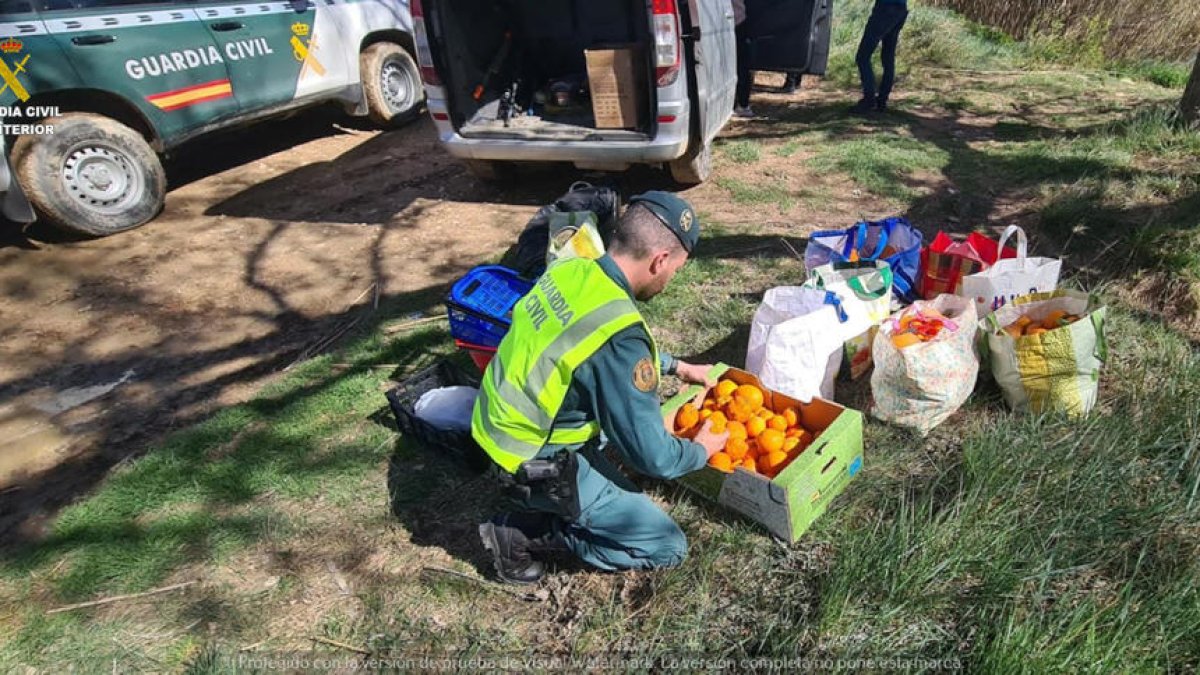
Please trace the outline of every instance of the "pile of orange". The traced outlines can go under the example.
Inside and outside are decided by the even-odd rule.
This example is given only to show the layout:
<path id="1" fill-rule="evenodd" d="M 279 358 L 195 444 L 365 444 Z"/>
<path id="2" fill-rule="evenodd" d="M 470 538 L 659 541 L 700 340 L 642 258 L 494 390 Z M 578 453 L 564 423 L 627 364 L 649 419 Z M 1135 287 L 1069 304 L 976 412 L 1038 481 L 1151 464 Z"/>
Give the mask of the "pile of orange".
<path id="1" fill-rule="evenodd" d="M 1080 317 L 1061 310 L 1052 311 L 1042 322 L 1033 321 L 1029 316 L 1021 316 L 1014 322 L 1003 329 L 1015 339 L 1025 336 L 1035 335 L 1048 332 L 1055 329 L 1067 326 L 1079 320 Z"/>
<path id="2" fill-rule="evenodd" d="M 777 411 L 764 407 L 765 393 L 755 385 L 737 383 L 727 379 L 721 381 L 711 390 L 699 409 L 690 402 L 680 408 L 675 417 L 675 431 L 680 437 L 691 438 L 697 433 L 705 421 L 712 421 L 711 430 L 718 434 L 728 431 L 729 435 L 723 450 L 714 454 L 709 460 L 709 465 L 730 474 L 737 466 L 773 478 L 812 443 L 815 435 L 801 426 L 799 411 L 793 407 L 785 407 Z"/>

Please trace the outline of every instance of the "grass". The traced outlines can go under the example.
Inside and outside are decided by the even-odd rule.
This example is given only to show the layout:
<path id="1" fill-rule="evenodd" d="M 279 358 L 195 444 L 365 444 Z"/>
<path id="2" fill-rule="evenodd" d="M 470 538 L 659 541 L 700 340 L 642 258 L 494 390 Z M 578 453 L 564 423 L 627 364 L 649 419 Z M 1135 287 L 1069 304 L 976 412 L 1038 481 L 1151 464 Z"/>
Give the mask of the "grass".
<path id="1" fill-rule="evenodd" d="M 1200 354 L 1193 322 L 1200 312 L 1200 137 L 1181 128 L 1166 105 L 1175 93 L 1102 73 L 993 76 L 912 72 L 900 112 L 868 122 L 845 119 L 821 98 L 746 127 L 748 137 L 723 143 L 715 183 L 697 189 L 706 241 L 668 289 L 644 307 L 662 348 L 697 361 L 743 362 L 751 319 L 765 289 L 803 281 L 804 269 L 778 241 L 803 232 L 762 224 L 764 209 L 802 218 L 828 213 L 850 224 L 859 211 L 904 212 L 926 230 L 989 228 L 1016 221 L 1027 227 L 1038 253 L 1062 253 L 1071 283 L 1099 292 L 1110 302 L 1109 349 L 1097 410 L 1084 421 L 1010 414 L 993 384 L 983 383 L 964 409 L 926 439 L 868 420 L 864 471 L 798 544 L 779 547 L 756 526 L 669 483 L 640 482 L 689 534 L 690 558 L 678 569 L 608 576 L 571 569 L 550 578 L 541 601 L 520 600 L 478 578 L 487 572 L 472 527 L 495 506 L 494 488 L 400 438 L 391 430 L 382 391 L 452 349 L 443 327 L 390 337 L 371 326 L 333 354 L 306 362 L 253 400 L 169 437 L 60 514 L 44 541 L 0 554 L 0 670 L 230 672 L 240 656 L 313 648 L 312 635 L 374 651 L 472 656 L 537 650 L 557 654 L 629 651 L 653 659 L 692 650 L 717 657 L 892 658 L 986 672 L 1192 672 L 1200 668 L 1200 528 Z M 917 8 L 918 32 L 953 25 L 948 48 L 1003 61 L 1024 47 L 944 12 Z M 47 608 L 191 579 L 202 582 L 186 591 L 51 616 Z M 838 383 L 837 400 L 862 410 L 869 404 L 869 382 Z M 384 315 L 439 311 L 433 306 L 385 307 Z M 860 2 L 845 8 L 851 22 L 865 18 Z M 353 589 L 345 596 L 334 581 L 335 569 Z M 912 44 L 935 55 L 937 42 Z"/>
<path id="2" fill-rule="evenodd" d="M 899 45 L 898 66 L 901 78 L 920 67 L 985 70 L 1017 70 L 1039 68 L 1109 71 L 1180 91 L 1186 83 L 1195 53 L 1195 40 L 1180 42 L 1174 29 L 1180 25 L 1168 19 L 1159 24 L 1124 3 L 1111 3 L 1098 14 L 1094 8 L 1069 10 L 1088 18 L 1068 23 L 1060 17 L 1047 16 L 1042 20 L 1022 24 L 1024 40 L 1013 39 L 1013 22 L 1004 15 L 1027 13 L 1024 7 L 1014 9 L 1014 3 L 980 3 L 975 0 L 937 0 L 933 3 L 913 5 Z M 858 76 L 854 56 L 873 3 L 866 0 L 848 0 L 838 6 L 838 21 L 834 26 L 828 76 L 840 86 L 857 86 Z M 1154 15 L 1173 14 L 1182 18 L 1189 31 L 1200 31 L 1200 12 L 1181 0 L 1155 10 Z M 994 25 L 969 21 L 945 6 L 970 9 L 969 14 Z M 1117 14 L 1123 38 L 1114 40 L 1113 19 L 1103 14 Z M 1159 25 L 1165 29 L 1148 31 L 1144 27 Z"/>
<path id="3" fill-rule="evenodd" d="M 795 200 L 791 192 L 770 181 L 764 181 L 757 184 L 752 184 L 736 178 L 717 178 L 716 184 L 727 190 L 735 203 L 746 205 L 774 205 L 782 212 L 790 209 Z"/>
<path id="4" fill-rule="evenodd" d="M 726 143 L 718 143 L 718 146 L 724 155 L 734 162 L 740 164 L 751 164 L 760 160 L 760 151 L 758 145 L 752 141 L 735 141 Z"/>
<path id="5" fill-rule="evenodd" d="M 873 133 L 841 142 L 824 145 L 810 163 L 818 171 L 836 170 L 849 175 L 858 186 L 880 196 L 907 201 L 918 194 L 910 184 L 915 173 L 921 171 L 940 171 L 949 161 L 948 153 L 932 145 L 910 138 L 888 134 Z"/>

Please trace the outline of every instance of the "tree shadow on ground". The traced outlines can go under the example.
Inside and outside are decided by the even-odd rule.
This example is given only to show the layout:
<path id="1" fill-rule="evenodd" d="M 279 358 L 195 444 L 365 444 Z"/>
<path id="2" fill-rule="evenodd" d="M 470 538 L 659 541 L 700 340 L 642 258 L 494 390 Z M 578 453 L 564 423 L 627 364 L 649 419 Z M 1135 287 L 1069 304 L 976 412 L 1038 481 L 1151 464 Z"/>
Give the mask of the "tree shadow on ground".
<path id="1" fill-rule="evenodd" d="M 1159 236 L 1169 230 L 1184 231 L 1198 227 L 1200 164 L 1184 168 L 1131 161 L 1093 150 L 1093 145 L 1135 134 L 1140 120 L 1154 116 L 1158 105 L 1086 104 L 1087 111 L 1103 120 L 1071 128 L 1047 123 L 1046 105 L 1083 105 L 1079 94 L 1068 94 L 1005 111 L 998 124 L 980 124 L 981 117 L 965 110 L 931 106 L 906 107 L 872 118 L 848 118 L 842 105 L 812 105 L 762 106 L 770 117 L 745 125 L 728 139 L 781 140 L 800 134 L 817 134 L 827 145 L 857 140 L 907 137 L 941 152 L 946 159 L 939 172 L 945 178 L 931 183 L 902 164 L 881 167 L 880 179 L 914 195 L 902 213 L 924 232 L 928 242 L 939 229 L 954 233 L 984 232 L 995 238 L 1009 224 L 1021 225 L 1029 235 L 1032 255 L 1062 256 L 1068 268 L 1098 283 L 1171 267 L 1177 262 Z M 1194 188 L 1179 190 L 1176 197 L 1138 202 L 1104 198 L 1104 184 L 1129 184 L 1157 179 L 1190 181 Z M 1102 264 L 1098 257 L 1114 256 L 1116 264 Z"/>

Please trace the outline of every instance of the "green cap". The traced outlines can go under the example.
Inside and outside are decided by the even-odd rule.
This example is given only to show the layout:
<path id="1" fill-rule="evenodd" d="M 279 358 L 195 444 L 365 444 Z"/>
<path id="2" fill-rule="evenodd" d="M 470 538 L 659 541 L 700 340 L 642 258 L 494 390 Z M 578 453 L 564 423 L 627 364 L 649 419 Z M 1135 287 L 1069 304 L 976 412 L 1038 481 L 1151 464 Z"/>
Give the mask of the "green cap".
<path id="1" fill-rule="evenodd" d="M 678 238 L 686 252 L 690 255 L 693 251 L 699 238 L 700 223 L 691 206 L 683 199 L 672 193 L 655 190 L 632 197 L 629 201 L 629 206 L 640 205 L 648 209 Z"/>

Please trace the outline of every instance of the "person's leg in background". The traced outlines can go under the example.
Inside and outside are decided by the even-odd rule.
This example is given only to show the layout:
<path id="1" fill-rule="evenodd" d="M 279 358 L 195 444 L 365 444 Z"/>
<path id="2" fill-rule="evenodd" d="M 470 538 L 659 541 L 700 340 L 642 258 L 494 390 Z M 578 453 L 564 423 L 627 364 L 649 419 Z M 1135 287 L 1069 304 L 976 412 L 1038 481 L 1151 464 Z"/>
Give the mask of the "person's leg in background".
<path id="1" fill-rule="evenodd" d="M 887 103 L 895 81 L 895 58 L 900 34 L 906 22 L 908 13 L 906 9 L 896 8 L 901 10 L 897 12 L 892 26 L 882 38 L 881 58 L 883 71 L 875 104 L 876 110 L 884 113 L 887 109 Z"/>
<path id="2" fill-rule="evenodd" d="M 800 87 L 802 80 L 802 74 L 795 72 L 787 72 L 784 83 L 780 90 L 780 93 L 785 94 L 793 94 Z"/>
<path id="3" fill-rule="evenodd" d="M 749 68 L 749 44 L 743 27 L 745 23 L 738 25 L 735 29 L 737 69 L 737 82 L 735 91 L 734 116 L 749 118 L 755 116 L 750 108 L 750 96 L 753 79 L 753 74 Z"/>
<path id="4" fill-rule="evenodd" d="M 868 20 L 856 54 L 856 63 L 859 71 L 863 95 L 861 100 L 851 109 L 851 113 L 860 114 L 867 113 L 873 110 L 876 99 L 876 81 L 872 63 L 873 54 L 886 32 L 884 24 L 885 20 L 882 10 L 884 6 L 876 5 Z"/>

